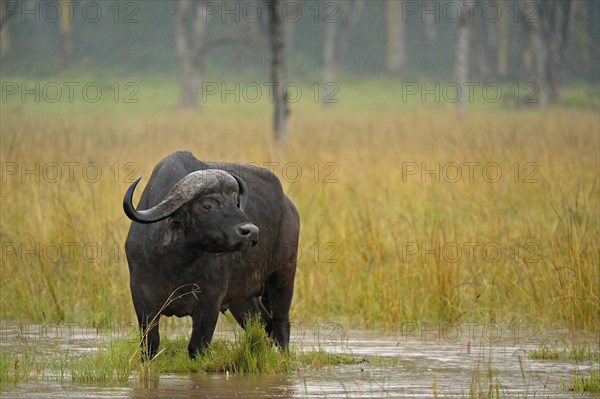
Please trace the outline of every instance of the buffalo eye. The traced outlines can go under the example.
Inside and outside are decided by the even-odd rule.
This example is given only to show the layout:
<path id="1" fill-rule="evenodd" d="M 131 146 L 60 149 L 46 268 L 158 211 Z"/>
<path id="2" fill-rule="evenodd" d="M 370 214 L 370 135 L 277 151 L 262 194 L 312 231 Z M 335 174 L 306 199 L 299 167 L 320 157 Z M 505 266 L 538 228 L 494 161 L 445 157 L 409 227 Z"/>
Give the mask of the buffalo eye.
<path id="1" fill-rule="evenodd" d="M 198 202 L 195 206 L 196 212 L 202 212 L 200 211 L 208 212 L 219 207 L 219 202 L 216 200 L 212 198 L 207 198 L 203 200 Z"/>

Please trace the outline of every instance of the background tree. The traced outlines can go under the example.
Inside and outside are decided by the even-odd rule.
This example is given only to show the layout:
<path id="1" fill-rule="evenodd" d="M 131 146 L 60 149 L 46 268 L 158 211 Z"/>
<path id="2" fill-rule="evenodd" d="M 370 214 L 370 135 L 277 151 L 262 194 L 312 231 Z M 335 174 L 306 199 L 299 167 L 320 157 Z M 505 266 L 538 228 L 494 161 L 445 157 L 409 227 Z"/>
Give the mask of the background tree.
<path id="1" fill-rule="evenodd" d="M 598 61 L 600 58 L 600 44 L 598 40 L 600 37 L 600 6 L 598 2 L 586 2 L 585 12 L 582 13 L 582 17 L 585 17 L 586 34 L 585 35 L 586 39 L 583 46 L 587 47 L 585 52 L 589 55 L 587 65 L 587 77 L 591 79 L 597 83 L 600 78 L 600 73 L 597 72 L 598 65 Z"/>
<path id="2" fill-rule="evenodd" d="M 187 0 L 177 0 L 176 5 L 175 40 L 176 44 L 177 54 L 180 60 L 181 70 L 181 96 L 180 105 L 184 108 L 196 108 L 197 106 L 200 87 L 202 79 L 202 69 L 206 46 L 208 27 L 208 23 L 212 16 L 207 13 L 207 4 L 205 0 L 199 0 L 195 1 Z"/>
<path id="3" fill-rule="evenodd" d="M 345 1 L 328 2 L 325 7 L 332 10 L 326 14 L 324 21 L 325 29 L 323 41 L 323 80 L 324 84 L 336 81 L 336 75 L 338 66 L 348 44 L 348 37 L 353 28 L 359 21 L 365 4 L 364 0 L 343 0 Z M 327 101 L 323 101 L 324 105 L 329 103 Z M 329 93 L 324 93 L 325 97 Z"/>
<path id="4" fill-rule="evenodd" d="M 466 86 L 464 84 L 468 82 L 469 74 L 469 64 L 470 42 L 470 37 L 472 16 L 465 12 L 462 12 L 457 25 L 456 36 L 455 65 L 454 69 L 455 71 L 456 84 L 462 89 L 462 93 L 457 102 L 457 110 L 459 114 L 464 114 L 467 108 L 468 95 L 465 91 Z"/>
<path id="5" fill-rule="evenodd" d="M 576 3 L 569 0 L 557 0 L 553 1 L 537 1 L 536 4 L 538 5 L 544 43 L 547 48 L 547 55 L 545 73 L 546 73 L 548 94 L 550 101 L 557 102 L 561 100 L 561 91 L 564 81 L 564 77 L 566 49 L 569 36 L 573 12 L 572 11 Z"/>
<path id="6" fill-rule="evenodd" d="M 285 144 L 289 133 L 288 128 L 288 122 L 289 106 L 284 88 L 286 69 L 285 31 L 282 17 L 280 0 L 269 0 L 267 4 L 269 15 L 269 35 L 271 70 L 271 81 L 270 81 L 274 106 L 273 121 L 274 137 L 277 144 L 281 146 Z"/>
<path id="7" fill-rule="evenodd" d="M 181 78 L 181 97 L 180 104 L 182 108 L 198 108 L 198 98 L 200 94 L 203 74 L 203 70 L 207 52 L 216 46 L 238 42 L 250 42 L 256 35 L 250 34 L 252 24 L 248 24 L 241 20 L 232 24 L 226 24 L 221 20 L 221 29 L 216 32 L 209 32 L 210 23 L 218 13 L 219 7 L 223 7 L 222 3 L 218 4 L 213 1 L 199 0 L 176 0 L 175 29 L 175 38 L 177 54 L 180 60 Z"/>
<path id="8" fill-rule="evenodd" d="M 497 35 L 497 30 L 495 27 L 498 23 L 492 22 L 480 12 L 474 13 L 472 32 L 477 33 L 474 35 L 477 43 L 477 53 L 478 75 L 479 79 L 483 82 L 489 82 L 497 78 L 497 73 L 496 68 L 497 64 L 496 59 L 498 46 Z M 484 8 L 488 0 L 481 2 L 481 7 Z"/>
<path id="9" fill-rule="evenodd" d="M 499 78 L 504 78 L 508 73 L 509 65 L 508 61 L 509 51 L 509 17 L 504 17 L 494 24 L 497 39 L 496 42 L 496 73 Z M 509 10 L 503 2 L 498 2 L 497 4 L 503 15 L 508 15 Z"/>
<path id="10" fill-rule="evenodd" d="M 7 23 L 10 18 L 11 18 L 13 14 L 8 11 L 15 6 L 16 0 L 0 0 L 0 32 L 2 29 Z"/>
<path id="11" fill-rule="evenodd" d="M 0 0 L 0 62 L 4 63 L 7 59 L 10 53 L 11 44 L 10 35 L 10 31 L 8 28 L 8 22 L 13 14 L 9 13 L 9 9 L 15 5 L 15 0 Z"/>
<path id="12" fill-rule="evenodd" d="M 387 68 L 389 73 L 396 75 L 398 75 L 402 72 L 405 65 L 406 55 L 406 34 L 405 21 L 403 21 L 403 16 L 404 0 L 392 0 L 387 2 Z"/>
<path id="13" fill-rule="evenodd" d="M 575 3 L 568 0 L 551 0 L 528 2 L 521 0 L 519 9 L 526 41 L 525 65 L 529 71 L 529 75 L 537 87 L 539 94 L 539 105 L 544 107 L 547 103 L 560 101 L 562 88 L 564 81 L 565 59 L 572 17 L 572 11 Z"/>
<path id="14" fill-rule="evenodd" d="M 72 9 L 71 4 L 70 6 L 71 1 L 59 0 L 58 5 L 61 10 L 59 25 L 59 33 L 61 45 L 61 55 L 60 66 L 62 71 L 65 71 L 71 68 L 73 61 L 73 49 L 72 26 L 70 19 L 71 17 L 70 9 Z"/>

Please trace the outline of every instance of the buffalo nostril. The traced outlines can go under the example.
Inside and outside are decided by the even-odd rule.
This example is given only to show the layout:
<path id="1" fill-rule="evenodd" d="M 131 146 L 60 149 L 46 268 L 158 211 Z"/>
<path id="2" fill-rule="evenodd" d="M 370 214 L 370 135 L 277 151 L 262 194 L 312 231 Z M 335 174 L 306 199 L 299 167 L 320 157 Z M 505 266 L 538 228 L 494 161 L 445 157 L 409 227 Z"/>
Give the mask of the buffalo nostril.
<path id="1" fill-rule="evenodd" d="M 258 227 L 253 224 L 249 223 L 247 223 L 238 227 L 237 230 L 238 234 L 243 237 L 249 240 L 253 241 L 257 241 L 259 233 L 259 231 Z"/>

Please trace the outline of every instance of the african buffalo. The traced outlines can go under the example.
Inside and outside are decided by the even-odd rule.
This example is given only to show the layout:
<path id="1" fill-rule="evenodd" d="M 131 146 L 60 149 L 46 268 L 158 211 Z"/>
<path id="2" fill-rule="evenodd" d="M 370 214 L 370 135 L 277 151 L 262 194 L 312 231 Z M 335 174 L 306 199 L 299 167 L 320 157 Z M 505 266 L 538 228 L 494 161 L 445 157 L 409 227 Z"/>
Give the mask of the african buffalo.
<path id="1" fill-rule="evenodd" d="M 190 357 L 205 349 L 211 341 L 220 311 L 230 310 L 242 328 L 248 316 L 259 316 L 275 343 L 283 349 L 289 344 L 289 311 L 293 293 L 299 230 L 299 218 L 295 206 L 285 194 L 277 177 L 267 170 L 247 165 L 226 163 L 222 164 L 201 162 L 188 152 L 176 152 L 161 160 L 154 169 L 136 210 L 132 203 L 133 192 L 141 177 L 132 183 L 125 195 L 123 203 L 125 213 L 132 221 L 125 245 L 130 274 L 130 289 L 140 328 L 144 336 L 142 351 L 145 357 L 154 357 L 160 344 L 159 329 L 160 315 L 183 317 L 191 315 L 193 325 L 188 350 Z"/>

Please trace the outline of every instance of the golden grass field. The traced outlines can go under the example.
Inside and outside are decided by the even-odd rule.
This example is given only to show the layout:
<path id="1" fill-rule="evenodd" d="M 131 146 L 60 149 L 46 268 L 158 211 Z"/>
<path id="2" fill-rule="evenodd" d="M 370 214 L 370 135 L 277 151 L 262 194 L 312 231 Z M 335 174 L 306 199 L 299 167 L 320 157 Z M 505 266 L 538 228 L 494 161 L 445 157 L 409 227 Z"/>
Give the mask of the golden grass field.
<path id="1" fill-rule="evenodd" d="M 252 163 L 271 168 L 282 180 L 285 190 L 299 208 L 301 219 L 301 244 L 291 318 L 296 322 L 337 321 L 351 327 L 398 329 L 407 321 L 535 323 L 539 326 L 598 331 L 600 310 L 599 165 L 599 110 L 552 108 L 544 110 L 523 110 L 474 106 L 466 116 L 458 117 L 450 105 L 408 105 L 378 97 L 366 87 L 341 98 L 338 105 L 324 108 L 313 103 L 292 107 L 290 141 L 284 150 L 272 144 L 268 103 L 253 108 L 246 104 L 206 104 L 201 112 L 179 111 L 174 106 L 176 95 L 166 98 L 157 90 L 137 104 L 4 104 L 0 123 L 2 168 L 0 237 L 1 241 L 0 319 L 28 322 L 97 322 L 101 325 L 135 320 L 129 289 L 129 279 L 123 246 L 129 223 L 122 210 L 122 197 L 131 179 L 143 175 L 142 188 L 156 163 L 172 151 L 186 149 L 201 159 Z"/>

